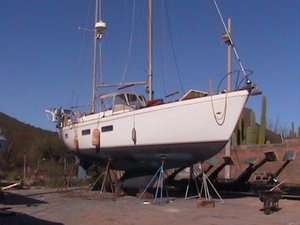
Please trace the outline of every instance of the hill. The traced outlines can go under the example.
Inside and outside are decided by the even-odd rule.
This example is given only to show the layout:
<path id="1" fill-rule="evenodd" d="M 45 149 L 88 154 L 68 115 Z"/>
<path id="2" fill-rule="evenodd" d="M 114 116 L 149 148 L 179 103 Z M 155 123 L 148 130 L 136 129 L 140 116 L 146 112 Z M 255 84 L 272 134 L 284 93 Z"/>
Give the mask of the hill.
<path id="1" fill-rule="evenodd" d="M 38 128 L 28 124 L 22 122 L 10 116 L 0 112 L 0 127 L 4 135 L 8 141 L 8 148 L 6 152 L 1 155 L 0 167 L 2 170 L 9 169 L 9 170 L 14 169 L 21 168 L 23 165 L 23 158 L 26 154 L 27 162 L 28 166 L 35 166 L 39 160 L 44 160 L 59 161 L 64 154 L 66 150 L 63 144 L 59 139 L 56 133 Z"/>

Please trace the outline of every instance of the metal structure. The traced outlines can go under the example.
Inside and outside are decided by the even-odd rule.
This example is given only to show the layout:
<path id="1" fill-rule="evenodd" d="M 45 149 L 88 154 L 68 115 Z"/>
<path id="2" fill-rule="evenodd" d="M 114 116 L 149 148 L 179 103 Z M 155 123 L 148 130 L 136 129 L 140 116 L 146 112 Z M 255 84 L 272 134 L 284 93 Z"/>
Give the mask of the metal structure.
<path id="1" fill-rule="evenodd" d="M 233 73 L 232 66 L 232 49 L 233 45 L 231 37 L 232 33 L 231 18 L 228 18 L 228 24 L 227 31 L 223 36 L 224 41 L 227 46 L 227 90 L 228 92 L 232 91 L 232 71 Z M 226 157 L 230 157 L 231 155 L 231 141 L 229 138 L 229 140 L 225 147 L 225 155 Z M 226 179 L 230 179 L 231 177 L 230 165 L 229 164 L 225 166 L 225 177 Z"/>
<path id="2" fill-rule="evenodd" d="M 102 9 L 102 1 L 100 0 L 96 0 L 95 15 L 95 19 L 94 36 L 94 40 L 93 59 L 93 65 L 92 84 L 92 106 L 91 110 L 94 114 L 96 111 L 96 99 L 97 95 L 96 91 L 97 87 L 97 82 L 98 64 L 98 50 L 100 41 L 102 38 L 107 27 L 105 22 L 103 22 L 101 18 L 103 16 L 101 15 Z M 99 61 L 101 62 L 101 57 L 99 57 Z"/>
<path id="3" fill-rule="evenodd" d="M 102 195 L 107 192 L 108 192 L 107 187 L 107 186 L 109 187 L 111 192 L 114 193 L 115 188 L 113 184 L 110 172 L 111 172 L 111 160 L 108 160 L 107 165 L 106 163 L 105 171 L 101 173 L 100 174 L 95 181 L 90 187 L 90 190 L 94 190 L 99 183 L 100 181 L 101 185 L 99 194 Z"/>
<path id="4" fill-rule="evenodd" d="M 97 89 L 100 88 L 108 88 L 115 87 L 121 89 L 127 88 L 133 86 L 142 85 L 146 85 L 146 90 L 148 94 L 148 99 L 149 101 L 153 100 L 154 93 L 153 88 L 153 71 L 152 67 L 153 55 L 153 47 L 152 42 L 153 32 L 152 5 L 152 0 L 148 0 L 148 64 L 147 81 L 128 82 L 124 83 L 108 84 L 98 81 L 97 76 L 101 69 L 101 63 L 102 59 L 101 48 L 100 42 L 107 28 L 106 23 L 102 21 L 102 0 L 96 0 L 95 22 L 94 33 L 93 61 L 92 78 L 92 95 L 91 112 L 94 113 L 96 112 L 96 104 L 98 96 Z M 99 75 L 102 76 L 102 74 Z"/>
<path id="5" fill-rule="evenodd" d="M 283 159 L 284 162 L 281 167 L 280 167 L 275 171 L 277 172 L 274 172 L 273 176 L 275 179 L 279 179 L 278 178 L 281 173 L 287 166 L 289 164 L 293 161 L 295 160 L 296 156 L 296 152 L 292 151 L 287 151 L 284 156 Z"/>
<path id="6" fill-rule="evenodd" d="M 229 32 L 224 20 L 222 13 L 218 5 L 216 0 L 213 0 L 215 6 L 221 21 L 223 26 L 226 33 L 227 34 L 229 34 L 228 37 L 232 46 L 232 49 L 236 59 L 239 65 L 242 72 L 246 79 L 248 79 L 248 75 L 245 68 L 239 55 L 236 47 L 233 41 L 232 37 Z"/>
<path id="7" fill-rule="evenodd" d="M 153 100 L 153 94 L 154 96 L 153 89 L 153 72 L 152 68 L 153 52 L 152 40 L 153 38 L 153 21 L 152 17 L 153 15 L 152 11 L 153 3 L 152 5 L 152 0 L 148 0 L 148 75 L 147 86 L 148 98 L 150 101 Z"/>
<path id="8" fill-rule="evenodd" d="M 212 201 L 213 198 L 212 197 L 210 193 L 210 189 L 214 192 L 222 204 L 224 201 L 214 185 L 206 174 L 204 170 L 202 170 L 202 183 L 200 193 L 200 199 L 203 195 L 203 198 L 207 201 Z"/>
<path id="9" fill-rule="evenodd" d="M 217 180 L 219 174 L 223 169 L 225 167 L 228 165 L 232 165 L 234 164 L 231 158 L 232 157 L 228 157 L 227 156 L 223 157 L 224 162 L 219 166 L 211 173 L 209 175 L 209 179 L 214 182 Z"/>
<path id="10" fill-rule="evenodd" d="M 279 201 L 282 197 L 282 191 L 279 189 L 275 189 L 277 190 L 269 190 L 263 191 L 259 193 L 259 197 L 260 201 L 262 201 L 264 205 L 262 210 L 263 210 L 266 215 L 268 215 L 279 210 Z"/>
<path id="11" fill-rule="evenodd" d="M 247 168 L 242 172 L 236 180 L 237 184 L 242 184 L 247 183 L 253 173 L 259 168 L 263 166 L 266 162 L 273 162 L 278 160 L 277 157 L 277 156 L 274 152 L 270 151 L 271 152 L 265 152 L 265 157 L 256 164 L 253 162 L 249 162 L 249 164 Z"/>
<path id="12" fill-rule="evenodd" d="M 198 171 L 200 170 L 198 168 L 194 168 L 194 166 L 193 164 L 190 168 L 190 174 L 187 186 L 186 187 L 185 195 L 185 199 L 199 198 L 201 197 L 200 193 L 199 184 L 199 177 L 202 176 L 202 171 Z M 194 183 L 196 191 L 196 195 L 193 196 L 189 196 L 190 187 L 192 182 Z"/>
<path id="13" fill-rule="evenodd" d="M 165 172 L 165 157 L 162 157 L 161 160 L 161 165 L 153 176 L 150 181 L 146 186 L 144 190 L 141 194 L 139 198 L 142 198 L 151 186 L 152 187 L 156 186 L 155 189 L 155 195 L 153 201 L 153 203 L 157 203 L 159 204 L 168 202 L 169 198 L 168 190 L 165 184 L 165 179 L 166 181 L 167 176 Z M 165 195 L 166 199 L 164 201 L 164 197 Z"/>

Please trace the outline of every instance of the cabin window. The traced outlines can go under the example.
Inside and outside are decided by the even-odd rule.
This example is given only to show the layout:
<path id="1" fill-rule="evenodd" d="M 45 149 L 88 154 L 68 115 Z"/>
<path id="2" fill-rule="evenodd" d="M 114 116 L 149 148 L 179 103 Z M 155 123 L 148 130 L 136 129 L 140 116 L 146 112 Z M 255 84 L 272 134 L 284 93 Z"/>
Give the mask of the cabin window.
<path id="1" fill-rule="evenodd" d="M 116 95 L 115 97 L 115 101 L 114 104 L 116 105 L 120 104 L 125 105 L 127 105 L 126 99 L 124 94 L 120 95 Z"/>
<path id="2" fill-rule="evenodd" d="M 102 111 L 112 110 L 113 100 L 113 96 L 108 97 L 103 99 L 101 99 L 101 107 Z"/>
<path id="3" fill-rule="evenodd" d="M 87 130 L 82 130 L 81 134 L 82 132 L 82 136 L 86 135 L 90 135 L 90 129 L 85 129 Z"/>
<path id="4" fill-rule="evenodd" d="M 113 126 L 111 125 L 107 126 L 105 126 L 101 128 L 101 131 L 104 132 L 113 131 Z"/>
<path id="5" fill-rule="evenodd" d="M 146 101 L 144 96 L 140 95 L 138 97 L 140 101 L 141 102 L 143 107 L 147 106 L 146 105 Z"/>
<path id="6" fill-rule="evenodd" d="M 68 138 L 68 133 L 65 133 L 64 137 L 65 135 L 65 138 Z"/>
<path id="7" fill-rule="evenodd" d="M 117 95 L 115 96 L 114 105 L 113 111 L 115 112 L 119 111 L 123 111 L 127 109 L 129 109 L 126 99 L 126 98 L 124 94 L 119 94 L 121 95 Z"/>
<path id="8" fill-rule="evenodd" d="M 131 107 L 135 109 L 138 109 L 142 107 L 142 103 L 141 102 L 135 94 L 127 94 L 128 101 L 130 106 Z"/>

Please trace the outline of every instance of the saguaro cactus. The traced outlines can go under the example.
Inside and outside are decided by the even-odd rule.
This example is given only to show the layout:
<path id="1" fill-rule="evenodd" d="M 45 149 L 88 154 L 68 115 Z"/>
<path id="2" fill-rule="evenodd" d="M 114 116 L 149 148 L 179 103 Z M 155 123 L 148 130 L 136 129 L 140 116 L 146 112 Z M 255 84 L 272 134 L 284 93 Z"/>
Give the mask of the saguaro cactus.
<path id="1" fill-rule="evenodd" d="M 257 135 L 258 137 L 257 130 L 256 119 L 255 112 L 253 111 L 251 111 L 250 116 L 250 125 L 251 126 L 247 127 L 246 134 L 246 144 L 257 144 Z"/>
<path id="2" fill-rule="evenodd" d="M 263 96 L 262 103 L 261 119 L 260 122 L 259 131 L 258 144 L 265 144 L 266 139 L 266 135 L 267 119 L 267 97 L 265 96 Z"/>
<path id="3" fill-rule="evenodd" d="M 237 143 L 238 145 L 245 144 L 245 139 L 246 131 L 243 118 L 241 117 L 238 122 L 237 135 Z"/>

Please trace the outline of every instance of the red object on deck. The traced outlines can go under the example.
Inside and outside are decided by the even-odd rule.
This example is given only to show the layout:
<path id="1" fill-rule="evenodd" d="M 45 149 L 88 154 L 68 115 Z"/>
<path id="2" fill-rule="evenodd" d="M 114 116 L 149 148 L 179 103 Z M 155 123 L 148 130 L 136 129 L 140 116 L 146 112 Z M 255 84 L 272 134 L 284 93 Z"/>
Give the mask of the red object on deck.
<path id="1" fill-rule="evenodd" d="M 149 107 L 159 105 L 164 104 L 164 103 L 163 99 L 153 99 L 155 100 L 147 101 L 147 107 Z"/>

